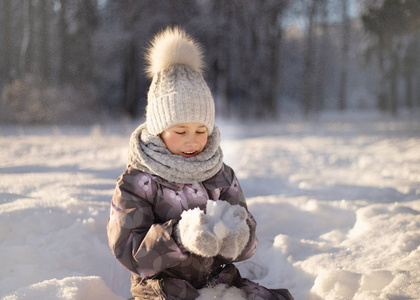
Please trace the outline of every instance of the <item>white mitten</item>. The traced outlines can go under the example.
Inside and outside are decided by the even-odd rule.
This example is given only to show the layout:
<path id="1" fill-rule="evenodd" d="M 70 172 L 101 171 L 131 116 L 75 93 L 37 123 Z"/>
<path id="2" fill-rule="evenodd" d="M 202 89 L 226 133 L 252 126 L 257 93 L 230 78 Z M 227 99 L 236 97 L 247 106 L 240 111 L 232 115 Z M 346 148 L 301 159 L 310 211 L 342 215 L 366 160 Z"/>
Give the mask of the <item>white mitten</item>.
<path id="1" fill-rule="evenodd" d="M 239 256 L 245 247 L 248 242 L 250 236 L 249 227 L 246 221 L 248 213 L 247 213 L 246 209 L 238 205 L 233 205 L 223 214 L 221 222 L 224 225 L 215 224 L 214 229 L 217 232 L 218 227 L 222 227 L 227 228 L 226 233 L 224 237 L 221 241 L 221 248 L 219 252 L 220 255 L 226 258 L 234 260 Z"/>
<path id="2" fill-rule="evenodd" d="M 226 225 L 222 220 L 222 216 L 233 206 L 226 201 L 219 200 L 215 201 L 209 199 L 206 206 L 206 218 L 213 233 L 216 235 L 220 242 L 228 235 L 229 229 Z"/>
<path id="3" fill-rule="evenodd" d="M 219 240 L 213 232 L 209 224 L 203 211 L 198 208 L 185 211 L 181 214 L 181 219 L 178 223 L 176 230 L 176 233 L 179 241 L 189 252 L 205 257 L 211 257 L 215 256 L 219 253 L 221 246 Z"/>

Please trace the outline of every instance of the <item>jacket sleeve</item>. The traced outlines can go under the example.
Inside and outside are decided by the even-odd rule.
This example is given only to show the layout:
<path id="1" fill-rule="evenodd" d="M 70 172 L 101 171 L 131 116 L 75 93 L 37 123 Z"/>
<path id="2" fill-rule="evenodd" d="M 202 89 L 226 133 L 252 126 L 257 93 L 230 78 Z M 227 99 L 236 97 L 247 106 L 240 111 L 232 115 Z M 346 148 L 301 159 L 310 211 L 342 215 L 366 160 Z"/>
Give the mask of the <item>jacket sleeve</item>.
<path id="1" fill-rule="evenodd" d="M 248 212 L 248 216 L 246 221 L 249 227 L 250 231 L 250 237 L 248 242 L 241 254 L 234 261 L 242 261 L 248 259 L 254 255 L 257 247 L 258 241 L 256 234 L 256 228 L 257 224 L 254 218 L 247 208 L 246 200 L 238 180 L 234 172 L 230 167 L 225 165 L 225 175 L 231 184 L 228 188 L 223 190 L 220 195 L 220 199 L 228 201 L 231 205 L 240 205 L 244 207 Z"/>
<path id="2" fill-rule="evenodd" d="M 127 171 L 118 179 L 111 205 L 110 216 L 107 227 L 107 233 L 110 247 L 117 260 L 125 267 L 132 272 L 144 277 L 152 276 L 165 269 L 175 266 L 187 258 L 182 252 L 173 238 L 172 232 L 177 220 L 170 220 L 164 223 L 155 223 L 155 219 L 153 211 L 153 201 L 156 194 L 156 183 L 151 179 L 150 175 L 132 169 Z"/>

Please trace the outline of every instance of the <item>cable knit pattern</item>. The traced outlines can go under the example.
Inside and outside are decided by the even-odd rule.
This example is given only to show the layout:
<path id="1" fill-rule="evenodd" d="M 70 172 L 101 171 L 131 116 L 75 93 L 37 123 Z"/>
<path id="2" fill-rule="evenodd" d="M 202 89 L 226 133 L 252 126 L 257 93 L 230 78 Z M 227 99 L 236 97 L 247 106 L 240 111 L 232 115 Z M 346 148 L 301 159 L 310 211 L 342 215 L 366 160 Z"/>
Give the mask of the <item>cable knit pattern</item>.
<path id="1" fill-rule="evenodd" d="M 187 66 L 181 65 L 175 65 L 169 67 L 155 75 L 150 87 L 148 94 L 148 104 L 146 110 L 147 127 L 150 134 L 157 135 L 168 128 L 180 123 L 186 123 L 191 122 L 203 124 L 207 127 L 209 134 L 213 132 L 215 111 L 214 102 L 211 93 L 201 74 Z"/>
<path id="2" fill-rule="evenodd" d="M 133 133 L 130 139 L 128 158 L 128 164 L 141 171 L 156 175 L 172 182 L 187 184 L 204 181 L 212 177 L 222 168 L 223 162 L 223 154 L 220 145 L 220 133 L 216 125 L 211 135 L 209 135 L 207 144 L 201 153 L 193 157 L 188 158 L 178 155 L 173 154 L 169 151 L 161 138 L 150 134 L 145 123 L 137 128 Z"/>
<path id="3" fill-rule="evenodd" d="M 201 72 L 203 63 L 201 49 L 199 45 L 189 36 L 183 30 L 170 28 L 155 37 L 150 48 L 147 56 L 149 65 L 148 72 L 153 79 L 148 92 L 148 104 L 146 108 L 146 120 L 148 132 L 153 135 L 157 135 L 168 128 L 180 123 L 186 123 L 191 122 L 203 124 L 207 127 L 209 134 L 213 132 L 215 113 L 214 100 Z"/>

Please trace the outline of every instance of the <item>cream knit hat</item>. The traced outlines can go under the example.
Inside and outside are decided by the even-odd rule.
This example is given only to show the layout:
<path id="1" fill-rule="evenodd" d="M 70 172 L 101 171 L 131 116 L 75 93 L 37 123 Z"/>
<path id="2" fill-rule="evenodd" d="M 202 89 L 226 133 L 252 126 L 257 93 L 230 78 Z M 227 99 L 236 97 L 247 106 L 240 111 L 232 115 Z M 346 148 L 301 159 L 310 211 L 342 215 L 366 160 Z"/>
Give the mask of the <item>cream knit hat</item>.
<path id="1" fill-rule="evenodd" d="M 148 64 L 147 72 L 152 81 L 148 94 L 148 103 L 146 109 L 146 122 L 149 133 L 153 135 L 158 135 L 168 128 L 180 123 L 185 123 L 189 122 L 200 123 L 206 126 L 210 135 L 213 131 L 215 114 L 214 102 L 210 91 L 202 76 L 203 61 L 201 48 L 195 41 L 182 30 L 178 28 L 169 28 L 154 37 L 146 59 Z"/>

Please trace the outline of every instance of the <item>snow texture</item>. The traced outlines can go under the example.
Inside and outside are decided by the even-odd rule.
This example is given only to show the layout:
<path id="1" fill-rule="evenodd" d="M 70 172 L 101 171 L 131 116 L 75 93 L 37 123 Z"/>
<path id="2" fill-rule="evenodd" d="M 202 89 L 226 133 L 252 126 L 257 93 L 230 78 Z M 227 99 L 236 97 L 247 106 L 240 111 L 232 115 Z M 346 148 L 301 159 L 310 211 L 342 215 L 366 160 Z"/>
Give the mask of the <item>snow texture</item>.
<path id="1" fill-rule="evenodd" d="M 236 264 L 242 275 L 269 288 L 288 288 L 296 300 L 345 299 L 417 299 L 420 294 L 420 120 L 418 113 L 410 112 L 394 118 L 373 114 L 326 115 L 312 121 L 285 118 L 281 122 L 261 124 L 240 124 L 217 122 L 222 132 L 222 145 L 226 163 L 234 169 L 247 198 L 248 208 L 257 221 L 258 250 L 251 259 Z M 109 206 L 117 178 L 125 169 L 129 136 L 140 122 L 126 122 L 84 127 L 75 125 L 67 127 L 45 126 L 20 127 L 0 126 L 0 299 L 126 299 L 130 297 L 130 275 L 116 260 L 109 249 L 105 229 L 109 214 Z M 212 289 L 202 289 L 200 299 L 228 299 L 243 298 L 239 291 L 219 285 Z M 219 227 L 216 234 L 223 236 L 227 232 Z"/>
<path id="2" fill-rule="evenodd" d="M 206 215 L 210 218 L 213 230 L 213 231 L 218 238 L 222 249 L 217 253 L 226 258 L 235 260 L 239 256 L 249 240 L 249 227 L 246 222 L 247 212 L 244 208 L 238 205 L 231 205 L 224 201 L 208 201 L 206 208 Z"/>
<path id="3" fill-rule="evenodd" d="M 185 211 L 181 215 L 181 219 L 178 224 L 177 231 L 178 239 L 187 250 L 193 253 L 206 257 L 212 257 L 219 254 L 226 258 L 232 259 L 236 259 L 245 247 L 249 239 L 249 227 L 246 222 L 247 212 L 244 208 L 238 205 L 232 205 L 225 201 L 219 200 L 216 201 L 208 200 L 205 212 L 197 208 Z"/>
<path id="4" fill-rule="evenodd" d="M 34 284 L 28 287 L 22 288 L 8 296 L 2 298 L 5 300 L 22 300 L 45 299 L 55 299 L 78 300 L 94 299 L 109 300 L 122 300 L 124 299 L 113 294 L 100 277 L 96 276 L 90 276 L 88 277 L 69 277 L 61 280 L 53 279 Z"/>
<path id="5" fill-rule="evenodd" d="M 219 253 L 221 245 L 217 237 L 212 230 L 204 212 L 198 208 L 185 211 L 181 214 L 181 219 L 177 226 L 177 231 L 178 238 L 182 245 L 189 251 L 195 254 L 205 257 L 211 257 L 215 256 Z"/>
<path id="6" fill-rule="evenodd" d="M 203 288 L 200 292 L 200 296 L 196 299 L 199 300 L 220 299 L 223 300 L 247 300 L 247 298 L 244 291 L 241 290 L 235 287 L 227 287 L 227 286 L 223 284 L 219 284 L 212 288 Z"/>

